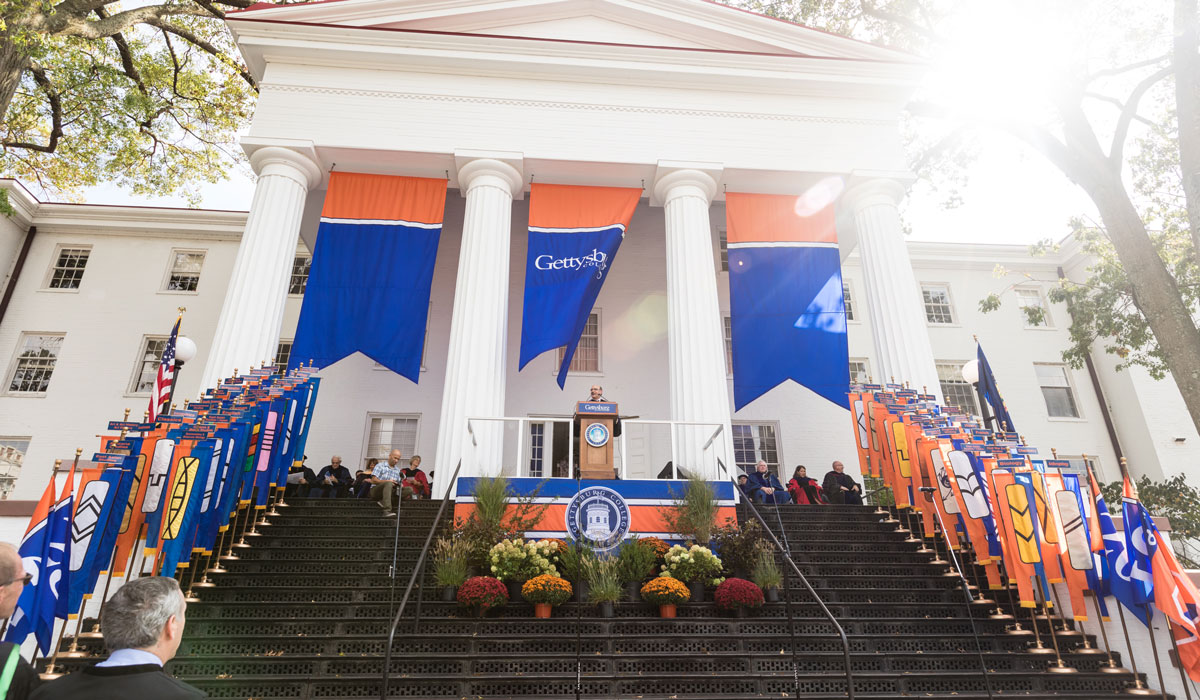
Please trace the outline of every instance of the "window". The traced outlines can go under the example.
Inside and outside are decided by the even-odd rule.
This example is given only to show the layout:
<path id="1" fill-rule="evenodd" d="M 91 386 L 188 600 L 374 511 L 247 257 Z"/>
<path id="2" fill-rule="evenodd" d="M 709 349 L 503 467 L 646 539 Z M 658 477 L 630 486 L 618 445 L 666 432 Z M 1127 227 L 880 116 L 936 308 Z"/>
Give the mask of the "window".
<path id="1" fill-rule="evenodd" d="M 184 251 L 174 250 L 171 255 L 171 265 L 167 282 L 165 287 L 165 291 L 172 291 L 193 292 L 197 291 L 200 274 L 205 256 L 204 251 Z"/>
<path id="2" fill-rule="evenodd" d="M 14 486 L 22 468 L 25 455 L 28 451 L 31 439 L 27 437 L 0 437 L 0 499 L 7 499 Z"/>
<path id="3" fill-rule="evenodd" d="M 294 259 L 289 285 L 289 295 L 304 295 L 310 270 L 312 258 L 306 255 L 297 255 Z"/>
<path id="4" fill-rule="evenodd" d="M 1025 328 L 1050 327 L 1049 311 L 1046 307 L 1039 290 L 1030 288 L 1016 288 L 1015 292 Z M 1025 309 L 1040 309 L 1042 315 L 1040 320 L 1036 322 L 1031 322 Z"/>
<path id="5" fill-rule="evenodd" d="M 718 242 L 719 254 L 720 270 L 727 272 L 729 269 L 727 232 L 723 229 L 718 229 Z"/>
<path id="6" fill-rule="evenodd" d="M 732 424 L 732 431 L 735 461 L 738 467 L 748 473 L 754 470 L 756 463 L 760 460 L 765 461 L 772 472 L 779 475 L 779 457 L 777 445 L 777 432 L 775 424 Z"/>
<path id="7" fill-rule="evenodd" d="M 544 458 L 545 436 L 545 423 L 537 422 L 531 422 L 529 426 L 530 428 L 529 457 L 529 468 L 528 475 L 531 477 L 541 477 L 543 474 Z"/>
<path id="8" fill-rule="evenodd" d="M 275 366 L 287 369 L 293 344 L 293 340 L 287 340 L 280 340 L 277 346 L 277 350 L 275 358 Z"/>
<path id="9" fill-rule="evenodd" d="M 134 375 L 128 393 L 141 394 L 149 394 L 153 391 L 164 352 L 168 341 L 168 337 L 146 337 L 142 343 L 142 347 L 135 366 Z"/>
<path id="10" fill-rule="evenodd" d="M 852 384 L 867 384 L 870 380 L 870 372 L 868 360 L 865 358 L 851 358 L 849 361 L 849 370 L 850 380 Z"/>
<path id="11" fill-rule="evenodd" d="M 927 322 L 933 324 L 954 324 L 954 319 L 948 286 L 939 284 L 922 284 L 922 293 Z"/>
<path id="12" fill-rule="evenodd" d="M 727 374 L 732 375 L 733 370 L 732 361 L 732 331 L 731 316 L 723 316 L 724 339 L 726 360 L 727 370 Z"/>
<path id="13" fill-rule="evenodd" d="M 599 353 L 599 329 L 600 321 L 598 313 L 594 312 L 589 315 L 569 368 L 568 372 L 600 372 Z M 555 370 L 555 374 L 561 365 L 566 348 L 559 348 Z"/>
<path id="14" fill-rule="evenodd" d="M 38 394 L 46 392 L 65 336 L 58 335 L 24 334 L 18 344 L 18 350 L 7 390 L 12 393 L 23 393 Z"/>
<path id="15" fill-rule="evenodd" d="M 90 252 L 90 248 L 70 247 L 72 248 L 60 248 L 47 285 L 49 289 L 79 289 Z"/>
<path id="16" fill-rule="evenodd" d="M 965 381 L 962 376 L 962 367 L 966 362 L 952 362 L 945 361 L 935 363 L 940 389 L 947 406 L 952 406 L 967 415 L 981 415 L 976 398 L 976 391 L 973 386 Z"/>
<path id="17" fill-rule="evenodd" d="M 1048 417 L 1057 417 L 1078 418 L 1079 414 L 1067 373 L 1065 365 L 1059 364 L 1035 364 L 1034 367 L 1046 405 Z"/>
<path id="18" fill-rule="evenodd" d="M 412 457 L 416 450 L 418 426 L 418 417 L 401 415 L 376 415 L 369 416 L 369 428 L 367 446 L 364 459 L 376 458 L 385 461 L 393 449 L 399 449 L 405 460 Z"/>
<path id="19" fill-rule="evenodd" d="M 847 321 L 854 321 L 855 319 L 853 301 L 852 295 L 849 283 L 844 282 L 843 285 L 844 303 L 846 318 Z"/>
<path id="20" fill-rule="evenodd" d="M 1085 457 L 1081 456 L 1067 456 L 1059 455 L 1058 459 L 1067 461 L 1069 464 L 1065 471 L 1077 474 L 1086 479 L 1087 471 L 1087 466 L 1090 465 L 1098 480 L 1103 481 L 1102 475 L 1096 458 L 1089 456 Z"/>

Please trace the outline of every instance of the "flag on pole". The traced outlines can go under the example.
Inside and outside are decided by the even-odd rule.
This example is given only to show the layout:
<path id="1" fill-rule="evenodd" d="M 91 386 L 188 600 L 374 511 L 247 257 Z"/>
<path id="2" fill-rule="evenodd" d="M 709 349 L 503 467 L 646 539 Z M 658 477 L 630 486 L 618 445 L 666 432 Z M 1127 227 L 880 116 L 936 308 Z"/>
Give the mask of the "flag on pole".
<path id="1" fill-rule="evenodd" d="M 1144 607 L 1146 603 L 1154 601 L 1154 581 L 1151 562 L 1158 547 L 1158 543 L 1154 533 L 1147 525 L 1150 521 L 1150 516 L 1138 499 L 1136 490 L 1129 478 L 1128 473 L 1124 473 L 1124 495 L 1122 509 L 1127 567 L 1122 567 L 1115 575 L 1129 580 L 1134 603 Z"/>
<path id="2" fill-rule="evenodd" d="M 70 584 L 67 605 L 67 618 L 72 619 L 78 614 L 84 598 L 91 593 L 101 569 L 107 565 L 110 552 L 103 552 L 104 562 L 99 561 L 105 531 L 118 496 L 124 469 L 118 465 L 105 468 L 85 469 L 79 485 L 79 498 L 71 524 Z"/>
<path id="3" fill-rule="evenodd" d="M 1148 626 L 1148 618 L 1146 608 L 1137 598 L 1133 582 L 1129 577 L 1131 567 L 1126 550 L 1125 538 L 1117 531 L 1102 494 L 1096 493 L 1096 511 L 1104 544 L 1108 575 L 1105 579 L 1105 595 L 1112 595 L 1122 604 L 1140 621 Z"/>
<path id="4" fill-rule="evenodd" d="M 170 398 L 175 376 L 175 366 L 176 342 L 181 322 L 182 314 L 179 315 L 172 329 L 162 356 L 149 402 L 149 422 L 155 422 L 162 413 L 170 407 L 166 405 Z"/>
<path id="5" fill-rule="evenodd" d="M 978 375 L 979 389 L 987 404 L 991 407 L 993 416 L 999 423 L 1001 430 L 1011 432 L 1015 431 L 1012 419 L 1000 395 L 994 375 L 985 355 L 981 345 L 977 344 Z"/>
<path id="6" fill-rule="evenodd" d="M 1178 649 L 1180 664 L 1193 680 L 1200 681 L 1200 634 L 1200 593 L 1180 565 L 1170 547 L 1159 546 L 1154 553 L 1152 562 L 1155 605 L 1169 618 Z M 1152 519 L 1147 515 L 1145 526 L 1156 542 L 1163 542 Z"/>
<path id="7" fill-rule="evenodd" d="M 161 535 L 161 568 L 157 575 L 173 577 L 179 564 L 188 562 L 198 507 L 212 461 L 213 441 L 205 440 L 197 443 L 188 451 L 187 455 L 179 458 L 175 468 L 165 507 Z"/>
<path id="8" fill-rule="evenodd" d="M 54 622 L 61 598 L 64 618 L 69 585 L 68 567 L 70 554 L 69 540 L 74 472 L 73 466 L 59 498 L 55 502 L 55 481 L 53 476 L 37 506 L 19 550 L 27 572 L 33 576 L 20 594 L 14 614 L 10 618 L 4 641 L 20 644 L 32 633 L 42 654 L 48 654 L 52 644 Z"/>

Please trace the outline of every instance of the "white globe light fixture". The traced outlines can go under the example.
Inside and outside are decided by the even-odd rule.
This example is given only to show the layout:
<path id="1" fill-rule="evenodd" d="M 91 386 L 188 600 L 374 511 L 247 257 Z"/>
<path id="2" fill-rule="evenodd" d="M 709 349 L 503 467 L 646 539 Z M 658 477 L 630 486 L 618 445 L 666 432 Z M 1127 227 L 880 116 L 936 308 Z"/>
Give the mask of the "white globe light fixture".
<path id="1" fill-rule="evenodd" d="M 183 365 L 195 358 L 197 351 L 197 346 L 191 339 L 185 336 L 179 336 L 176 340 L 176 361 L 177 365 Z"/>
<path id="2" fill-rule="evenodd" d="M 972 359 L 964 364 L 961 369 L 961 375 L 966 382 L 973 385 L 978 383 L 979 379 L 979 364 L 978 359 Z"/>

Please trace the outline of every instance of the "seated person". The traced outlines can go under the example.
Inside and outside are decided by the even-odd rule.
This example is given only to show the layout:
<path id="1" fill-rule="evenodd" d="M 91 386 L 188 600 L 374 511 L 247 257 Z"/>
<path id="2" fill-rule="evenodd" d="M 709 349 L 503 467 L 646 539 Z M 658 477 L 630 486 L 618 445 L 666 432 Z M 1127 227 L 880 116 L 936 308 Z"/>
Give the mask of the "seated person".
<path id="1" fill-rule="evenodd" d="M 375 465 L 380 461 L 376 458 L 372 458 L 367 460 L 365 468 L 356 473 L 354 483 L 352 488 L 355 497 L 360 498 L 367 498 L 371 484 L 366 481 L 372 476 Z"/>
<path id="2" fill-rule="evenodd" d="M 848 475 L 844 473 L 844 464 L 835 460 L 832 464 L 832 470 L 825 475 L 823 482 L 824 491 L 831 504 L 837 504 L 862 505 L 862 491 L 860 486 Z"/>
<path id="3" fill-rule="evenodd" d="M 430 484 L 423 471 L 419 468 L 421 461 L 421 456 L 412 456 L 409 467 L 401 470 L 401 499 L 413 498 L 418 499 L 427 499 L 431 497 L 431 489 Z"/>
<path id="4" fill-rule="evenodd" d="M 751 494 L 757 502 L 781 504 L 790 502 L 791 498 L 780 482 L 777 476 L 769 471 L 765 461 L 760 460 L 756 465 L 756 471 L 748 475 L 748 482 L 751 487 Z"/>
<path id="5" fill-rule="evenodd" d="M 824 495 L 822 487 L 813 479 L 806 476 L 806 466 L 800 465 L 795 468 L 793 477 L 788 484 L 788 490 L 795 503 L 804 505 L 827 504 L 828 502 Z"/>
<path id="6" fill-rule="evenodd" d="M 738 474 L 737 481 L 739 490 L 744 494 L 748 496 L 752 494 L 752 489 L 748 482 L 748 476 L 745 474 Z"/>
<path id="7" fill-rule="evenodd" d="M 347 468 L 342 465 L 342 460 L 340 456 L 333 456 L 330 464 L 323 468 L 317 475 L 315 482 L 310 491 L 310 495 L 314 497 L 346 497 L 353 481 Z"/>
<path id="8" fill-rule="evenodd" d="M 311 469 L 306 466 L 307 454 L 298 462 L 294 462 L 289 468 L 284 496 L 296 496 L 305 497 L 309 496 L 311 488 L 317 481 L 316 476 Z"/>
<path id="9" fill-rule="evenodd" d="M 402 469 L 399 465 L 402 456 L 400 449 L 392 449 L 386 462 L 377 464 L 374 468 L 372 473 L 365 481 L 371 485 L 367 497 L 378 502 L 388 517 L 396 517 L 396 509 L 399 499 L 400 491 L 399 487 Z"/>

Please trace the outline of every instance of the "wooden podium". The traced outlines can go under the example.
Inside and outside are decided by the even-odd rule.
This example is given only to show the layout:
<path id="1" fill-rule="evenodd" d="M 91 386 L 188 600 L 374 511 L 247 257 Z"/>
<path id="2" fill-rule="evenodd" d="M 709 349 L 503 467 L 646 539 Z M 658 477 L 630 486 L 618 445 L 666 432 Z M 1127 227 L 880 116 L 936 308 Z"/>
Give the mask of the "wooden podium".
<path id="1" fill-rule="evenodd" d="M 616 403 L 583 401 L 578 403 L 574 418 L 579 428 L 579 464 L 580 474 L 583 479 L 615 479 L 613 449 L 613 428 L 618 415 L 618 408 Z"/>

